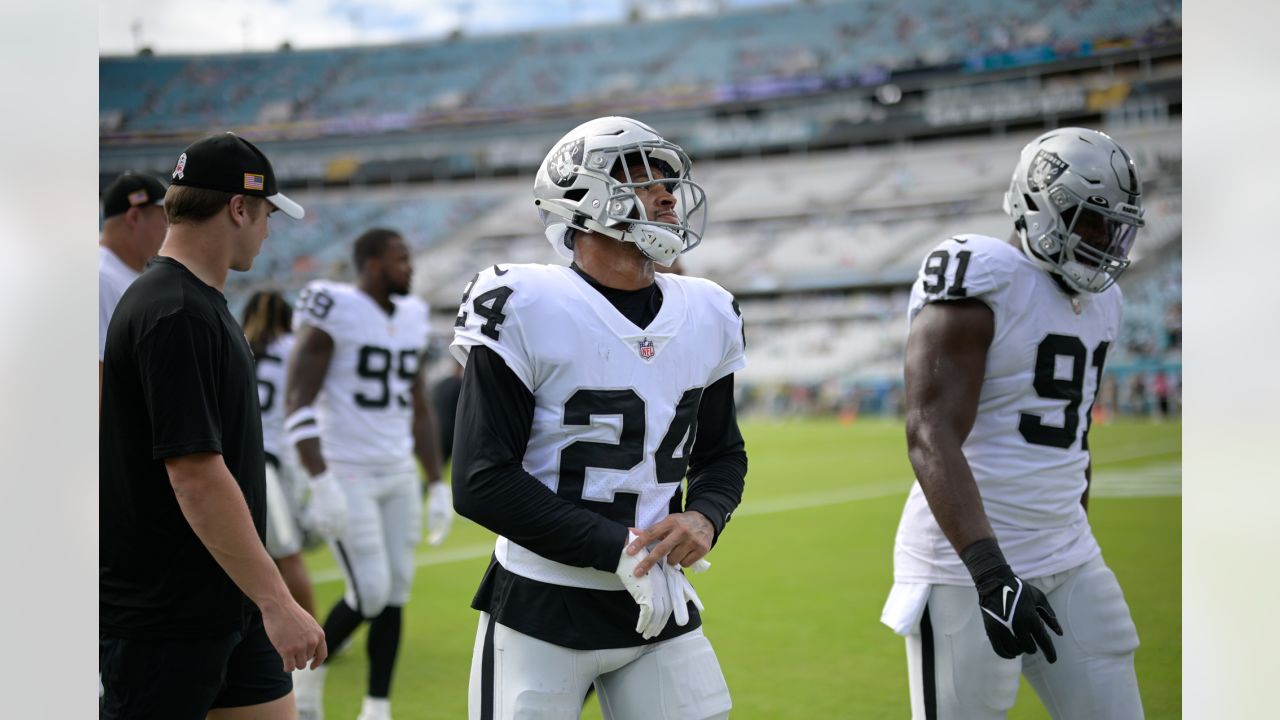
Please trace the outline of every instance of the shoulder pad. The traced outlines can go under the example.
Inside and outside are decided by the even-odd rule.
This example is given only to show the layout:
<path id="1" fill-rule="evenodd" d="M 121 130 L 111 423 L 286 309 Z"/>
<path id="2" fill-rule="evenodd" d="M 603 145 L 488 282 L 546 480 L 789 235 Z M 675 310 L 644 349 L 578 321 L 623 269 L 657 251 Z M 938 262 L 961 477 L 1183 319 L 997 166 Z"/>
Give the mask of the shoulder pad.
<path id="1" fill-rule="evenodd" d="M 913 288 L 913 294 L 921 297 L 925 302 L 980 298 L 1006 287 L 1022 252 L 1005 242 L 982 235 L 957 235 L 942 242 L 926 255 L 922 263 Z"/>
<path id="2" fill-rule="evenodd" d="M 295 331 L 305 325 L 314 326 L 332 335 L 342 313 L 351 309 L 349 299 L 351 286 L 326 280 L 314 280 L 304 287 L 295 303 L 293 324 Z"/>
<path id="3" fill-rule="evenodd" d="M 428 303 L 420 297 L 416 295 L 411 294 L 403 296 L 393 296 L 392 301 L 398 312 L 405 312 L 425 318 L 429 317 L 430 309 Z"/>
<path id="4" fill-rule="evenodd" d="M 715 309 L 719 314 L 737 321 L 742 316 L 736 300 L 732 294 L 714 281 L 705 278 L 686 276 L 669 276 L 683 285 L 690 298 L 697 302 L 701 302 Z"/>
<path id="5" fill-rule="evenodd" d="M 532 374 L 518 315 L 519 309 L 527 306 L 541 296 L 549 295 L 545 286 L 554 281 L 559 272 L 552 266 L 525 264 L 508 265 L 498 264 L 478 272 L 465 286 L 454 325 L 454 338 L 450 351 L 463 364 L 470 347 L 482 345 L 499 354 L 507 364 L 527 386 L 532 387 Z"/>

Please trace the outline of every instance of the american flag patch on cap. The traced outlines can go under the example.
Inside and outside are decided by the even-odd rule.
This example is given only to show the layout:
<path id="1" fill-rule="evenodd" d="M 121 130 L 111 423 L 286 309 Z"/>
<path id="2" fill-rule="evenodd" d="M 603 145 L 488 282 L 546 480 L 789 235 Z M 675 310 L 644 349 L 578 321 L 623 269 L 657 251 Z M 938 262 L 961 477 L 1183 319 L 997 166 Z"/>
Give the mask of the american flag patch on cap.
<path id="1" fill-rule="evenodd" d="M 244 173 L 244 189 L 249 190 L 263 190 L 264 186 L 264 178 L 262 174 Z"/>
<path id="2" fill-rule="evenodd" d="M 148 192 L 144 189 L 139 189 L 128 194 L 127 198 L 130 206 L 136 206 L 144 204 L 148 201 Z"/>

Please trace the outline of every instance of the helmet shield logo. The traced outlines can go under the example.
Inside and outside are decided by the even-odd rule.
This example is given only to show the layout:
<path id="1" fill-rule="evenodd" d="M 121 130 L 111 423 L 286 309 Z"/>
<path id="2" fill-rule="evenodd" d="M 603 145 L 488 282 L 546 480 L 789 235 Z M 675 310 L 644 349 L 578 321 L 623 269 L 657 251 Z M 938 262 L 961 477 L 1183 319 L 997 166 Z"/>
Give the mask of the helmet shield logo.
<path id="1" fill-rule="evenodd" d="M 1050 186 L 1069 168 L 1069 164 L 1064 161 L 1056 154 L 1042 149 L 1038 151 L 1030 164 L 1027 178 L 1029 189 L 1034 192 L 1040 191 Z"/>
<path id="2" fill-rule="evenodd" d="M 558 186 L 567 187 L 574 183 L 576 176 L 574 168 L 580 166 L 583 160 L 584 144 L 584 138 L 579 138 L 570 142 L 562 144 L 548 161 L 547 166 L 548 177 Z"/>

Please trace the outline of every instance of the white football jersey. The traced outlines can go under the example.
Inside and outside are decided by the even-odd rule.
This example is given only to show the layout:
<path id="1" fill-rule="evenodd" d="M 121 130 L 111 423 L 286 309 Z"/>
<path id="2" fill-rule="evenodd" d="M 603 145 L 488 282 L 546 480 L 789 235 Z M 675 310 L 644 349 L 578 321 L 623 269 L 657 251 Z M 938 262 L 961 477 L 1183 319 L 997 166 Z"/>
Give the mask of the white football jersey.
<path id="1" fill-rule="evenodd" d="M 286 385 L 288 359 L 294 345 L 294 335 L 285 334 L 271 341 L 263 354 L 255 358 L 255 368 L 261 412 L 264 450 L 282 460 L 285 447 L 284 418 L 284 396 Z"/>
<path id="2" fill-rule="evenodd" d="M 1090 460 L 1086 439 L 1090 416 L 1106 357 L 1121 324 L 1122 294 L 1117 285 L 1100 294 L 1081 293 L 1074 300 L 1058 287 L 1051 275 L 1028 260 L 1021 250 L 1004 241 L 980 235 L 961 235 L 943 242 L 926 257 L 911 293 L 909 319 L 928 303 L 975 297 L 990 306 L 994 314 L 994 335 L 988 354 L 975 424 L 963 447 L 996 537 L 1014 572 L 1026 577 L 1041 577 L 1081 565 L 1100 553 L 1080 500 L 1086 486 L 1085 470 Z M 917 482 L 908 497 L 895 541 L 895 579 L 900 582 L 967 585 L 973 581 L 934 518 Z"/>
<path id="3" fill-rule="evenodd" d="M 386 470 L 413 466 L 412 404 L 411 389 L 417 377 L 429 336 L 428 305 L 415 296 L 393 297 L 394 311 L 390 315 L 369 296 L 351 284 L 319 280 L 309 283 L 298 300 L 294 316 L 295 328 L 310 325 L 326 332 L 334 341 L 333 355 L 315 407 L 325 462 Z"/>
<path id="4" fill-rule="evenodd" d="M 662 307 L 646 329 L 636 327 L 571 268 L 551 265 L 503 265 L 481 271 L 465 290 L 450 351 L 464 366 L 471 346 L 484 346 L 498 354 L 535 397 L 533 428 L 523 462 L 524 469 L 561 497 L 629 526 L 648 527 L 667 516 L 674 493 L 680 487 L 695 437 L 697 413 L 702 391 L 716 381 L 746 366 L 742 323 L 731 295 L 710 280 L 657 273 L 655 278 L 663 295 Z M 494 553 L 506 569 L 526 577 L 555 584 L 610 590 L 623 589 L 614 574 L 552 562 L 500 536 Z"/>
<path id="5" fill-rule="evenodd" d="M 140 275 L 127 265 L 107 247 L 99 245 L 99 361 L 103 361 L 108 324 L 125 289 Z"/>

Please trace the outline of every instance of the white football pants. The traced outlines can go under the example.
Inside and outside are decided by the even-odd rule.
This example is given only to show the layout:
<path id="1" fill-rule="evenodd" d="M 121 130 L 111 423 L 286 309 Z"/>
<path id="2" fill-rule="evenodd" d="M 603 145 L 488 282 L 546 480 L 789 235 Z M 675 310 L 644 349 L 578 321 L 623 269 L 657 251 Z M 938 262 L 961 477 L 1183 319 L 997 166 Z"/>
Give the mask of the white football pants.
<path id="1" fill-rule="evenodd" d="M 918 720 L 1002 720 L 1015 702 L 1020 673 L 1025 675 L 1054 720 L 1131 720 L 1144 718 L 1134 666 L 1134 654 L 1140 642 L 1117 579 L 1100 556 L 1076 568 L 1046 577 L 1025 579 L 1045 593 L 1063 629 L 1062 638 L 1048 630 L 1057 653 L 1057 662 L 1049 664 L 1041 651 L 1009 660 L 999 657 L 991 647 L 984 628 L 975 587 L 937 585 L 931 588 L 924 619 L 906 638 L 912 717 Z"/>
<path id="2" fill-rule="evenodd" d="M 301 550 L 303 542 L 303 534 L 297 520 L 298 513 L 293 484 L 294 479 L 288 468 L 283 467 L 278 470 L 271 462 L 266 462 L 266 501 L 267 521 L 265 545 L 271 557 L 277 559 L 283 558 L 296 554 Z"/>
<path id="3" fill-rule="evenodd" d="M 713 649 L 700 628 L 670 640 L 635 647 L 597 650 L 575 650 L 548 643 L 491 621 L 491 615 L 482 612 L 474 648 L 469 690 L 469 720 L 575 720 L 580 717 L 586 693 L 594 681 L 605 720 L 724 720 L 732 706 L 728 688 Z"/>
<path id="4" fill-rule="evenodd" d="M 331 465 L 330 469 L 343 491 L 347 501 L 348 521 L 346 532 L 329 543 L 346 582 L 345 602 L 367 618 L 377 617 L 387 605 L 405 605 L 409 599 L 415 569 L 414 552 L 422 537 L 422 489 L 417 469 L 380 472 L 368 469 Z"/>

